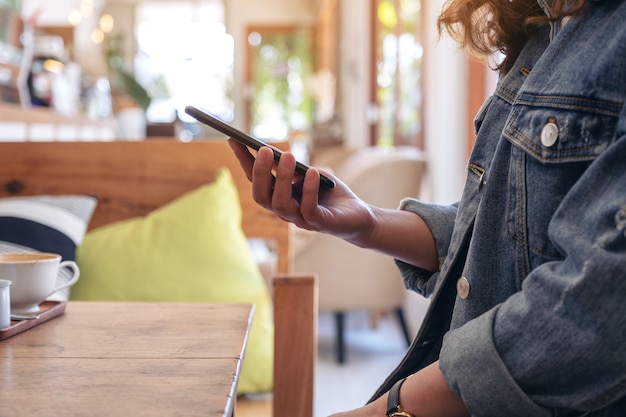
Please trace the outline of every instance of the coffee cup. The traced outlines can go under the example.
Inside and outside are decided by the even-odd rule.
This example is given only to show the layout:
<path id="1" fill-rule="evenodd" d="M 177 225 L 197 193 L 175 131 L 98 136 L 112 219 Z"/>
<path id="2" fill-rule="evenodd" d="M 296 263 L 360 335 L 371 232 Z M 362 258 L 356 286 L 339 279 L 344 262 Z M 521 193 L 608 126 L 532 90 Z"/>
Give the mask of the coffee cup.
<path id="1" fill-rule="evenodd" d="M 9 327 L 11 323 L 10 318 L 10 287 L 12 283 L 11 281 L 5 280 L 0 279 L 0 329 L 4 328 Z"/>
<path id="2" fill-rule="evenodd" d="M 61 261 L 61 256 L 53 253 L 1 253 L 0 258 L 0 279 L 12 281 L 10 301 L 12 314 L 35 313 L 39 311 L 39 305 L 55 292 L 69 287 L 77 282 L 80 274 L 77 264 L 73 261 Z M 72 270 L 71 278 L 67 281 L 57 284 L 58 277 L 61 270 L 66 267 Z"/>

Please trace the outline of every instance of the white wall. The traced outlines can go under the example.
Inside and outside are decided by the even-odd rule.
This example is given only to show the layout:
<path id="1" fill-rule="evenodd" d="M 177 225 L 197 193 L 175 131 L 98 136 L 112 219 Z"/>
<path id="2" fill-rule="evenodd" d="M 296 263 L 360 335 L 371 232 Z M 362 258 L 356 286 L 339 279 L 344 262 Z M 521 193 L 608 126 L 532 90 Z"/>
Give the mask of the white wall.
<path id="1" fill-rule="evenodd" d="M 99 47 L 95 47 L 90 38 L 91 30 L 97 27 L 97 23 L 101 12 L 104 7 L 106 0 L 94 0 L 93 5 L 93 13 L 91 17 L 84 17 L 80 24 L 75 28 L 74 39 L 74 54 L 76 62 L 80 65 L 84 72 L 92 74 L 102 74 L 106 68 L 104 64 L 103 58 Z M 37 26 L 65 26 L 69 25 L 68 16 L 71 10 L 80 10 L 81 0 L 22 0 L 22 14 L 23 18 L 28 19 L 34 18 Z"/>
<path id="2" fill-rule="evenodd" d="M 430 190 L 430 198 L 432 202 L 445 204 L 459 200 L 465 179 L 466 168 L 467 108 L 468 97 L 467 60 L 463 52 L 447 37 L 437 38 L 436 21 L 444 0 L 429 0 L 426 19 L 426 30 L 427 36 L 425 48 L 427 55 L 425 73 L 427 84 L 425 90 L 425 145 L 429 156 L 428 179 L 429 183 L 425 186 Z"/>
<path id="3" fill-rule="evenodd" d="M 71 10 L 80 8 L 80 0 L 22 0 L 22 15 L 27 18 L 37 15 L 37 22 L 39 25 L 50 26 L 57 26 L 67 24 L 68 20 L 68 15 Z M 101 7 L 102 0 L 99 0 L 93 4 L 98 7 Z"/>
<path id="4" fill-rule="evenodd" d="M 340 29 L 339 36 L 339 97 L 342 133 L 342 138 L 347 148 L 354 149 L 369 145 L 369 129 L 370 125 L 367 118 L 367 111 L 369 103 L 371 48 L 368 42 L 371 36 L 370 19 L 371 12 L 370 7 L 365 7 L 366 2 L 362 0 L 339 0 Z"/>

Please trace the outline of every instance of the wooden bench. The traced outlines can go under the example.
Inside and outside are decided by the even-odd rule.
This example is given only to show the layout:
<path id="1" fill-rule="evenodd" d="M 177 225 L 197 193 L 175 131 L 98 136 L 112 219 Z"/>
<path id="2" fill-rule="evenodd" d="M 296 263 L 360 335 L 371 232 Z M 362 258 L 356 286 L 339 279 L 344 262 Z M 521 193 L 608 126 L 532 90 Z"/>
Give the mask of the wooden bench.
<path id="1" fill-rule="evenodd" d="M 92 195 L 98 198 L 98 204 L 90 224 L 90 229 L 113 222 L 138 216 L 142 216 L 185 193 L 214 180 L 220 168 L 228 167 L 238 188 L 242 209 L 242 228 L 247 237 L 261 238 L 274 243 L 277 256 L 277 275 L 273 282 L 275 334 L 275 359 L 273 401 L 273 417 L 289 416 L 312 417 L 314 377 L 316 355 L 317 307 L 316 276 L 292 276 L 291 229 L 289 225 L 256 204 L 251 197 L 251 186 L 225 140 L 207 140 L 185 143 L 172 140 L 149 140 L 139 142 L 116 141 L 108 142 L 0 142 L 0 196 L 80 194 Z"/>

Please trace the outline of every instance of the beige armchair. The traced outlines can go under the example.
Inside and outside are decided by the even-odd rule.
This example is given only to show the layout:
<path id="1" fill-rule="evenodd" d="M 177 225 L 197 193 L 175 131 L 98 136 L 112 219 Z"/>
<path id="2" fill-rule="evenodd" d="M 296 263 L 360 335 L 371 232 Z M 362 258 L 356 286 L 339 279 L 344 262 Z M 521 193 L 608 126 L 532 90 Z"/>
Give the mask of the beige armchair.
<path id="1" fill-rule="evenodd" d="M 332 236 L 297 229 L 294 252 L 294 272 L 316 272 L 319 280 L 319 310 L 333 312 L 336 324 L 336 349 L 337 361 L 342 364 L 345 360 L 344 325 L 346 312 L 365 310 L 373 312 L 392 312 L 396 314 L 408 343 L 410 343 L 410 337 L 404 317 L 403 308 L 407 291 L 404 286 L 394 261 L 391 257 L 365 250 L 352 245 Z M 314 159 L 313 164 L 321 167 L 328 166 L 361 198 L 372 205 L 394 209 L 404 197 L 418 197 L 425 167 L 425 160 L 422 153 L 411 147 L 383 148 L 373 147 L 354 152 L 334 151 Z"/>

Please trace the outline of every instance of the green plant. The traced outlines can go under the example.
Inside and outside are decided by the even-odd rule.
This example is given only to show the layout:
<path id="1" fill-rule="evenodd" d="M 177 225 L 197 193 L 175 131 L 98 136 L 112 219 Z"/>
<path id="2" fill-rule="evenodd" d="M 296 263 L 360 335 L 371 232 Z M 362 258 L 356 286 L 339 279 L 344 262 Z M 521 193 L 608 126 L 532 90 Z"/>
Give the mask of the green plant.
<path id="1" fill-rule="evenodd" d="M 0 9 L 5 9 L 14 11 L 18 11 L 21 9 L 21 5 L 22 1 L 20 0 L 0 0 Z"/>
<path id="2" fill-rule="evenodd" d="M 124 68 L 125 61 L 122 46 L 123 37 L 121 33 L 105 37 L 104 48 L 104 52 L 110 75 L 111 88 L 115 94 L 126 94 L 135 101 L 137 105 L 141 107 L 145 112 L 151 103 L 151 97 L 147 90 L 138 82 L 132 74 Z"/>

